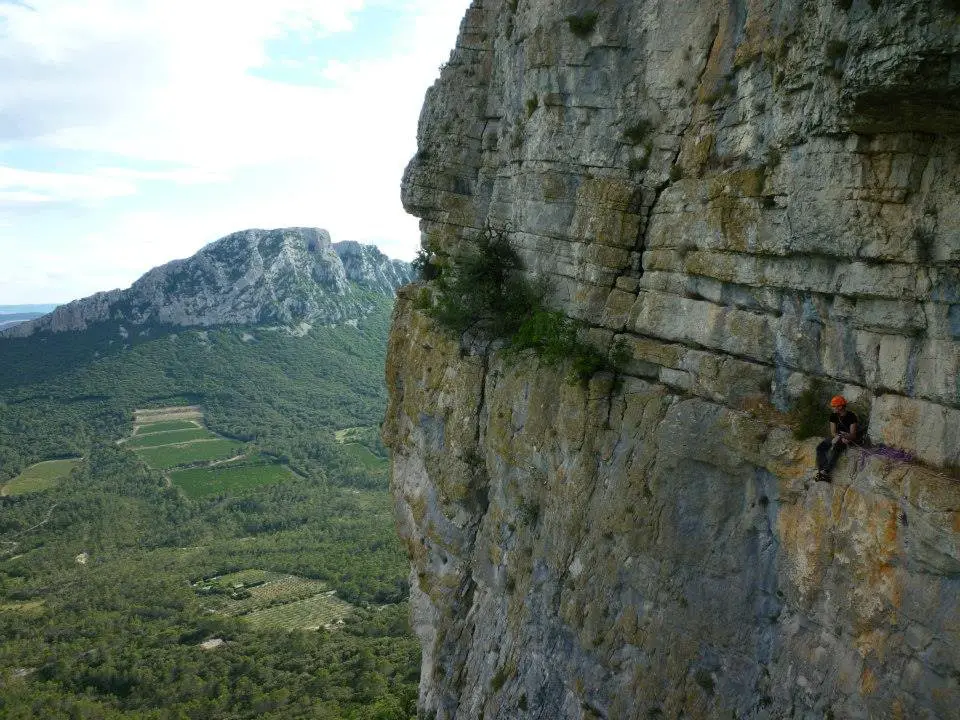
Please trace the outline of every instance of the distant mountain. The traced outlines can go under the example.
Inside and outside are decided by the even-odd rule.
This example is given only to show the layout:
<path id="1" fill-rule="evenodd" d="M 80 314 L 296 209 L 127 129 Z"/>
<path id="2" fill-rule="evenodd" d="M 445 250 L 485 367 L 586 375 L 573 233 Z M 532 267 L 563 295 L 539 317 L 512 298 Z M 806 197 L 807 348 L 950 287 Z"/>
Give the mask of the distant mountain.
<path id="1" fill-rule="evenodd" d="M 51 311 L 57 307 L 57 304 L 24 304 L 4 305 L 0 304 L 0 318 L 7 315 L 25 313 L 31 313 L 44 314 Z"/>
<path id="2" fill-rule="evenodd" d="M 24 337 L 35 334 L 85 330 L 94 325 L 115 325 L 120 336 L 146 332 L 152 326 L 198 327 L 264 324 L 295 326 L 344 322 L 366 316 L 372 309 L 374 296 L 392 296 L 398 287 L 411 279 L 410 263 L 389 259 L 375 247 L 349 241 L 332 243 L 328 231 L 314 228 L 289 228 L 270 230 L 251 229 L 235 233 L 209 244 L 189 259 L 176 260 L 149 271 L 127 289 L 104 292 L 60 306 L 47 315 L 0 330 L 0 337 Z"/>
<path id="3" fill-rule="evenodd" d="M 13 326 L 39 317 L 55 309 L 57 305 L 51 304 L 25 304 L 23 305 L 0 305 L 0 331 L 7 329 Z"/>
<path id="4" fill-rule="evenodd" d="M 22 323 L 31 320 L 41 317 L 44 313 L 12 313 L 0 314 L 0 331 Z"/>

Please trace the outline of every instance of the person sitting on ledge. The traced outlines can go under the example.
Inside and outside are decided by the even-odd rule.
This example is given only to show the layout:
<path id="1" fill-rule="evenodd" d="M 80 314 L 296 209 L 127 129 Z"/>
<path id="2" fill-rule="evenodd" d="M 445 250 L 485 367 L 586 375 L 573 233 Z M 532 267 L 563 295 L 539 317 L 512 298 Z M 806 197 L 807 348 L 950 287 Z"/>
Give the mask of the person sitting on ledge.
<path id="1" fill-rule="evenodd" d="M 840 455 L 850 444 L 857 442 L 859 421 L 855 413 L 846 409 L 846 399 L 840 395 L 831 398 L 830 405 L 833 411 L 829 419 L 830 438 L 820 443 L 817 448 L 817 466 L 818 470 L 816 480 L 830 483 L 830 474 Z"/>

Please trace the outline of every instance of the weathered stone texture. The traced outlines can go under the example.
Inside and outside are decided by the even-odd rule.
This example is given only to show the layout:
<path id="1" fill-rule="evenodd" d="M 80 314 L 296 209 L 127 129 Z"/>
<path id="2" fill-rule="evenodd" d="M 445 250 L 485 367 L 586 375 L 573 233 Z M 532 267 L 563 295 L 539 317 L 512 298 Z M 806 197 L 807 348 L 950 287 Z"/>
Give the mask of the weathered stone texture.
<path id="1" fill-rule="evenodd" d="M 587 325 L 586 334 L 606 349 L 616 340 L 629 356 L 618 381 L 600 374 L 584 387 L 568 385 L 562 370 L 540 367 L 534 357 L 509 358 L 482 340 L 449 337 L 403 296 L 395 318 L 388 369 L 391 400 L 384 436 L 393 450 L 398 523 L 411 554 L 416 629 L 425 643 L 420 708 L 430 718 L 850 717 L 953 717 L 960 702 L 960 238 L 960 16 L 955 2 L 613 1 L 587 5 L 551 0 L 475 0 L 464 22 L 460 43 L 425 100 L 417 153 L 404 175 L 403 201 L 422 221 L 424 247 L 451 262 L 487 223 L 506 225 L 531 277 L 550 279 L 552 305 Z M 814 379 L 851 397 L 875 441 L 909 451 L 924 463 L 900 463 L 852 450 L 841 462 L 833 485 L 810 483 L 815 441 L 795 442 L 782 414 Z M 566 19 L 595 9 L 596 25 L 581 38 Z"/>

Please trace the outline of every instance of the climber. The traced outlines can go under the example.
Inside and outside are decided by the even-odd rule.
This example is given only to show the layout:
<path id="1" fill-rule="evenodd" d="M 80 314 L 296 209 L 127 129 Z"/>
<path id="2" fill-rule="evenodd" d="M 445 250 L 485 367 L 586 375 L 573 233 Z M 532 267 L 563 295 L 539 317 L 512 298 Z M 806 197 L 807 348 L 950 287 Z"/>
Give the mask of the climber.
<path id="1" fill-rule="evenodd" d="M 854 413 L 846 409 L 846 399 L 840 394 L 831 399 L 830 406 L 833 411 L 829 419 L 829 427 L 830 437 L 819 444 L 817 448 L 817 466 L 818 470 L 816 480 L 830 483 L 830 474 L 841 453 L 852 443 L 856 443 L 858 439 L 859 420 Z"/>

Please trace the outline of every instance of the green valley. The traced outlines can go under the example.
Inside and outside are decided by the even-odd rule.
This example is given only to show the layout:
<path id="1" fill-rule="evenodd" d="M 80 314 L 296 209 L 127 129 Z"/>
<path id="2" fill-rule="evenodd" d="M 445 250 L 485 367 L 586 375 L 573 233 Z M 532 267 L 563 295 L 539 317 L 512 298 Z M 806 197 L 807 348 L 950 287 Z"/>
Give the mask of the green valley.
<path id="1" fill-rule="evenodd" d="M 99 330 L 3 340 L 0 395 L 0 638 L 0 717 L 13 718 L 365 718 L 407 720 L 415 715 L 420 650 L 407 624 L 407 563 L 394 531 L 384 449 L 377 435 L 385 404 L 382 370 L 392 300 L 380 299 L 376 311 L 355 325 L 319 326 L 298 337 L 282 328 L 230 327 L 196 330 L 155 327 L 126 340 Z"/>

